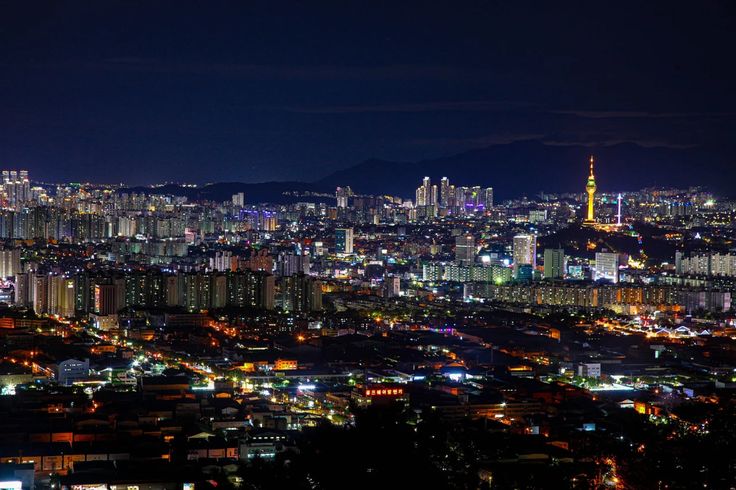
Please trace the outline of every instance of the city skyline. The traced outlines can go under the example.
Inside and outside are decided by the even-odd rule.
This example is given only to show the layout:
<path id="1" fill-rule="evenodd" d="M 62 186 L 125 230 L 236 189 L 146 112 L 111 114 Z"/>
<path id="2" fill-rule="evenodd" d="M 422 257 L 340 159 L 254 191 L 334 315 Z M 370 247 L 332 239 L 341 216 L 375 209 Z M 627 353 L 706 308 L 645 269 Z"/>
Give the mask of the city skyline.
<path id="1" fill-rule="evenodd" d="M 736 64 L 736 4 L 725 0 L 695 2 L 478 0 L 421 2 L 180 0 L 176 2 L 9 0 L 0 2 L 0 472 L 0 490 L 339 490 L 350 489 L 555 490 L 734 488 L 736 477 L 736 190 Z"/>

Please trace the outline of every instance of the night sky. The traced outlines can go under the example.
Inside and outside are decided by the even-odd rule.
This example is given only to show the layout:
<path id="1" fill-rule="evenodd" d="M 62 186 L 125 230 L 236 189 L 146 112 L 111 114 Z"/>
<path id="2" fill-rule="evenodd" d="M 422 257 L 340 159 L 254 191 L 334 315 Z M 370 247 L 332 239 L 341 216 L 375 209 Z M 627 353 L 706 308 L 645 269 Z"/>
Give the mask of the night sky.
<path id="1" fill-rule="evenodd" d="M 185 182 L 292 180 L 311 181 L 369 158 L 415 161 L 491 145 L 530 139 L 549 144 L 611 145 L 621 141 L 674 148 L 705 147 L 727 158 L 732 153 L 736 131 L 736 8 L 734 2 L 554 1 L 355 2 L 129 1 L 47 2 L 0 2 L 0 167 L 29 169 L 35 180 L 149 183 L 166 180 Z M 722 172 L 725 178 L 736 178 L 734 165 L 704 162 L 701 172 Z"/>

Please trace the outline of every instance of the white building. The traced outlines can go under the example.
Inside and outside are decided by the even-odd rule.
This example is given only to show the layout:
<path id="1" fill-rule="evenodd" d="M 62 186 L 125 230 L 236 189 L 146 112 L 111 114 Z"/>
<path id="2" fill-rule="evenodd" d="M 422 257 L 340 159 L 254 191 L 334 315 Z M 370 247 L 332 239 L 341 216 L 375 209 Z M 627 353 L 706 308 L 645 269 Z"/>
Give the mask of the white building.
<path id="1" fill-rule="evenodd" d="M 532 265 L 532 268 L 536 268 L 537 263 L 536 258 L 537 239 L 535 235 L 518 235 L 513 238 L 513 257 L 514 267 L 517 268 L 521 265 Z"/>
<path id="2" fill-rule="evenodd" d="M 233 256 L 232 252 L 228 251 L 217 251 L 214 257 L 210 259 L 210 269 L 216 270 L 221 272 L 225 271 L 229 271 L 233 270 Z"/>
<path id="3" fill-rule="evenodd" d="M 578 376 L 582 377 L 595 378 L 600 378 L 601 374 L 601 363 L 579 363 L 577 372 Z"/>
<path id="4" fill-rule="evenodd" d="M 620 262 L 619 254 L 607 252 L 597 252 L 595 256 L 595 265 L 593 268 L 593 280 L 607 280 L 617 284 L 619 278 L 619 260 Z"/>
<path id="5" fill-rule="evenodd" d="M 239 192 L 237 193 L 232 195 L 232 204 L 237 207 L 241 207 L 240 208 L 244 207 L 245 202 L 244 198 L 244 194 L 243 192 Z"/>
<path id="6" fill-rule="evenodd" d="M 736 254 L 730 254 L 713 253 L 709 254 L 695 255 L 688 257 L 683 257 L 680 253 L 676 257 L 677 273 L 680 274 L 704 276 L 725 276 L 727 277 L 736 276 Z"/>

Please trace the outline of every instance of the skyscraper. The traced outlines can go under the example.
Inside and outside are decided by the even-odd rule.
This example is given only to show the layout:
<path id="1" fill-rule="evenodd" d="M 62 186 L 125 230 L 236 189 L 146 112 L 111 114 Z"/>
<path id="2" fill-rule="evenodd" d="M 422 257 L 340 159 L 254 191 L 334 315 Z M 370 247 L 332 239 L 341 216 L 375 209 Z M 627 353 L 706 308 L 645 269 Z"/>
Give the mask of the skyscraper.
<path id="1" fill-rule="evenodd" d="M 433 206 L 437 206 L 439 197 L 438 196 L 439 191 L 437 185 L 435 184 L 430 187 L 430 194 L 429 205 Z"/>
<path id="2" fill-rule="evenodd" d="M 492 208 L 493 206 L 493 189 L 492 187 L 488 187 L 483 190 L 483 197 L 482 201 L 483 203 L 484 209 L 488 210 Z"/>
<path id="3" fill-rule="evenodd" d="M 547 248 L 544 252 L 544 279 L 560 279 L 564 276 L 565 264 L 565 255 L 563 249 L 555 249 Z"/>
<path id="4" fill-rule="evenodd" d="M 336 203 L 338 209 L 344 209 L 348 207 L 348 199 L 351 194 L 351 191 L 350 187 L 337 187 L 336 192 L 336 197 L 337 205 Z"/>
<path id="5" fill-rule="evenodd" d="M 513 238 L 513 262 L 515 271 L 518 271 L 519 266 L 524 265 L 531 265 L 532 268 L 536 268 L 536 235 L 518 235 Z"/>
<path id="6" fill-rule="evenodd" d="M 4 249 L 0 250 L 0 278 L 4 279 L 15 275 L 21 273 L 20 254 L 20 248 L 12 248 L 10 249 Z"/>
<path id="7" fill-rule="evenodd" d="M 439 205 L 444 208 L 449 206 L 450 196 L 450 185 L 449 180 L 446 176 L 441 179 L 440 190 L 440 194 Z"/>
<path id="8" fill-rule="evenodd" d="M 415 200 L 416 206 L 425 206 L 426 204 L 426 197 L 425 190 L 423 186 L 421 186 L 416 189 L 415 196 Z"/>
<path id="9" fill-rule="evenodd" d="M 3 189 L 5 197 L 10 205 L 16 205 L 27 202 L 31 197 L 29 174 L 27 170 L 22 170 L 18 171 L 15 170 L 3 171 Z"/>
<path id="10" fill-rule="evenodd" d="M 244 199 L 244 194 L 243 192 L 239 192 L 232 195 L 232 202 L 234 206 L 242 208 L 243 207 L 245 202 Z"/>
<path id="11" fill-rule="evenodd" d="M 424 177 L 422 184 L 416 191 L 416 206 L 427 206 L 432 204 L 432 187 L 430 177 Z M 436 196 L 436 190 L 435 193 Z"/>
<path id="12" fill-rule="evenodd" d="M 335 230 L 335 245 L 336 253 L 341 254 L 353 254 L 353 228 L 339 228 Z"/>

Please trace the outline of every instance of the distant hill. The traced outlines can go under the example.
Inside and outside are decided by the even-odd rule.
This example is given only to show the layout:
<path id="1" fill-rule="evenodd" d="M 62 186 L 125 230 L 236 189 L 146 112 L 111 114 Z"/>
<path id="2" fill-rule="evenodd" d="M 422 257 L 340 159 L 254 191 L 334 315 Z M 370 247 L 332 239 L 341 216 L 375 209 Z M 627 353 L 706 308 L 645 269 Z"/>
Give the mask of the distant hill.
<path id="1" fill-rule="evenodd" d="M 289 203 L 301 201 L 334 201 L 334 189 L 317 184 L 298 182 L 277 182 L 249 183 L 229 182 L 227 183 L 216 183 L 195 187 L 184 186 L 173 184 L 156 187 L 133 187 L 121 190 L 124 192 L 143 192 L 157 194 L 167 194 L 185 196 L 191 200 L 229 201 L 234 193 L 244 192 L 247 203 L 253 204 L 265 202 L 280 203 Z M 304 196 L 305 193 L 322 193 L 329 194 L 329 196 Z"/>
<path id="2" fill-rule="evenodd" d="M 728 183 L 719 179 L 717 169 L 728 163 L 719 161 L 708 152 L 698 148 L 683 148 L 646 147 L 628 143 L 593 148 L 579 145 L 546 145 L 540 142 L 524 141 L 483 148 L 445 157 L 415 162 L 396 162 L 373 159 L 334 173 L 316 182 L 319 186 L 332 187 L 349 185 L 358 193 L 378 194 L 382 193 L 410 197 L 424 176 L 429 176 L 436 182 L 445 175 L 456 185 L 477 185 L 493 187 L 498 200 L 522 196 L 532 196 L 543 190 L 547 192 L 565 192 L 582 191 L 587 175 L 589 154 L 596 156 L 596 175 L 599 189 L 604 191 L 633 190 L 654 186 L 681 186 L 704 185 L 718 192 L 726 194 L 733 192 Z"/>
<path id="3" fill-rule="evenodd" d="M 415 190 L 424 176 L 430 176 L 437 184 L 444 175 L 455 185 L 476 185 L 492 187 L 497 201 L 524 196 L 532 196 L 541 192 L 582 192 L 587 176 L 589 155 L 594 153 L 596 160 L 595 172 L 599 191 L 626 191 L 658 186 L 688 187 L 698 185 L 705 186 L 721 195 L 734 195 L 731 182 L 721 178 L 722 170 L 733 163 L 725 161 L 715 153 L 699 148 L 646 147 L 628 143 L 593 148 L 579 145 L 547 145 L 539 142 L 523 141 L 483 148 L 449 156 L 415 162 L 398 162 L 372 159 L 333 173 L 314 182 L 216 183 L 192 188 L 172 184 L 159 187 L 135 187 L 127 190 L 152 193 L 182 195 L 191 199 L 228 200 L 237 192 L 244 192 L 248 203 L 314 201 L 334 202 L 334 191 L 337 186 L 350 186 L 358 193 L 379 195 L 384 194 L 413 198 Z M 326 194 L 326 196 L 304 195 L 309 193 Z"/>

